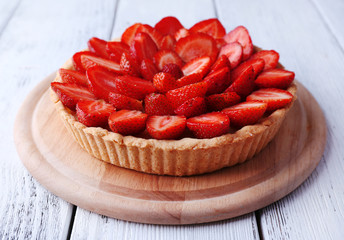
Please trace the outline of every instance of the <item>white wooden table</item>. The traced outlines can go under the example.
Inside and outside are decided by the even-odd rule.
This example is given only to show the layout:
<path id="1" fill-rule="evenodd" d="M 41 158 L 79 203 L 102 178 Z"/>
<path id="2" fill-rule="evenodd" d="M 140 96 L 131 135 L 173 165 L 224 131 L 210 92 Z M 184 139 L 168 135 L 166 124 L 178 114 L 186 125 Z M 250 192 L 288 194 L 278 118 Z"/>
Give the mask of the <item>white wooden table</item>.
<path id="1" fill-rule="evenodd" d="M 100 1 L 88 0 L 0 0 L 0 154 L 1 158 L 0 169 L 0 239 L 201 239 L 344 239 L 344 106 L 344 0 L 261 1 L 191 0 L 156 1 L 152 0 L 104 0 Z M 289 69 L 295 71 L 297 79 L 309 89 L 319 102 L 326 116 L 328 129 L 328 141 L 323 158 L 314 172 L 300 187 L 283 199 L 261 210 L 233 219 L 207 224 L 184 226 L 161 226 L 133 223 L 101 216 L 79 208 L 68 203 L 52 194 L 35 181 L 22 165 L 16 152 L 13 140 L 13 125 L 16 114 L 25 97 L 33 87 L 49 74 L 56 70 L 75 52 L 86 47 L 87 40 L 93 36 L 108 39 L 119 36 L 130 25 L 136 22 L 141 22 L 153 25 L 163 17 L 169 15 L 175 15 L 187 27 L 200 20 L 217 16 L 227 29 L 231 29 L 238 25 L 243 25 L 248 28 L 255 44 L 264 48 L 277 50 L 281 56 L 281 62 Z"/>

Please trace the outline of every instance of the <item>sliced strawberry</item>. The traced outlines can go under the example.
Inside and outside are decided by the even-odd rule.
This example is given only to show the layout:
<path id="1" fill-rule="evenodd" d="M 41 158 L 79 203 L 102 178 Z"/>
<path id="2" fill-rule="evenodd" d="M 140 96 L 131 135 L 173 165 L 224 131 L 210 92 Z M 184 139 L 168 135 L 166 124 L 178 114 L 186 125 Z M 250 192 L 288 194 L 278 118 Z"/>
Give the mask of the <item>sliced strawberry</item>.
<path id="1" fill-rule="evenodd" d="M 242 62 L 241 64 L 231 71 L 231 78 L 233 81 L 244 71 L 249 67 L 252 66 L 254 71 L 254 78 L 255 78 L 263 71 L 264 67 L 265 64 L 263 59 L 258 58 L 256 59 L 252 59 Z"/>
<path id="2" fill-rule="evenodd" d="M 135 59 L 132 58 L 130 54 L 123 52 L 120 63 L 120 68 L 122 72 L 122 73 L 133 76 L 139 77 L 140 75 L 140 68 L 138 64 L 136 63 Z"/>
<path id="3" fill-rule="evenodd" d="M 163 36 L 160 32 L 149 25 L 147 24 L 142 24 L 138 29 L 138 33 L 143 32 L 143 33 L 147 33 L 155 43 L 157 47 L 160 43 L 163 37 Z"/>
<path id="4" fill-rule="evenodd" d="M 264 114 L 267 108 L 267 104 L 262 102 L 249 101 L 247 102 L 243 102 L 238 104 L 222 110 L 222 113 L 226 114 L 229 118 L 231 122 L 231 124 L 237 127 L 243 127 L 243 126 L 255 124 Z"/>
<path id="5" fill-rule="evenodd" d="M 206 112 L 207 108 L 206 109 L 206 104 L 204 98 L 200 97 L 196 97 L 186 101 L 177 108 L 174 110 L 175 114 L 179 115 L 183 115 L 187 118 L 200 115 Z"/>
<path id="6" fill-rule="evenodd" d="M 72 58 L 73 62 L 73 65 L 76 70 L 81 72 L 85 72 L 86 70 L 83 66 L 81 62 L 81 56 L 86 55 L 95 56 L 97 55 L 89 51 L 80 51 L 82 52 L 78 52 L 74 54 Z"/>
<path id="7" fill-rule="evenodd" d="M 243 51 L 242 47 L 239 43 L 235 42 L 227 44 L 226 45 L 222 47 L 220 51 L 219 56 L 225 55 L 228 59 L 230 63 L 231 69 L 233 69 L 237 66 L 238 66 L 242 59 L 242 55 Z"/>
<path id="8" fill-rule="evenodd" d="M 217 60 L 215 62 L 211 67 L 210 69 L 210 73 L 211 73 L 220 69 L 225 68 L 223 67 L 228 67 L 230 70 L 230 63 L 227 57 L 225 56 L 227 55 L 222 55 L 220 56 L 219 56 Z"/>
<path id="9" fill-rule="evenodd" d="M 116 86 L 116 92 L 124 95 L 130 97 L 140 100 L 144 99 L 146 95 L 156 91 L 156 90 L 153 84 L 149 81 L 139 78 L 127 75 L 123 75 L 125 76 L 117 76 L 115 80 Z"/>
<path id="10" fill-rule="evenodd" d="M 204 57 L 199 57 L 194 59 L 186 64 L 182 67 L 182 71 L 185 76 L 195 73 L 197 73 L 201 74 L 202 77 L 206 75 L 208 73 L 211 66 L 211 61 L 210 57 L 206 56 L 202 56 Z"/>
<path id="11" fill-rule="evenodd" d="M 124 32 L 121 37 L 121 42 L 127 44 L 128 46 L 132 46 L 131 45 L 138 30 L 142 25 L 141 23 L 137 23 L 127 28 Z"/>
<path id="12" fill-rule="evenodd" d="M 188 36 L 189 35 L 190 35 L 189 31 L 185 28 L 180 28 L 174 35 L 175 40 L 178 41 L 183 38 Z"/>
<path id="13" fill-rule="evenodd" d="M 163 37 L 159 45 L 160 49 L 163 50 L 163 49 L 168 50 L 174 50 L 174 49 L 176 42 L 175 38 L 174 37 L 170 35 L 167 35 Z"/>
<path id="14" fill-rule="evenodd" d="M 272 50 L 264 50 L 257 52 L 251 56 L 249 60 L 256 59 L 260 58 L 264 60 L 265 64 L 264 69 L 264 71 L 267 70 L 271 69 L 276 68 L 277 65 L 279 60 L 279 55 L 276 51 Z"/>
<path id="15" fill-rule="evenodd" d="M 140 72 L 143 78 L 151 81 L 153 80 L 153 76 L 158 72 L 158 70 L 155 65 L 151 59 L 144 59 L 141 63 L 140 68 Z"/>
<path id="16" fill-rule="evenodd" d="M 113 61 L 99 57 L 88 55 L 81 55 L 81 57 L 80 57 L 83 68 L 87 70 L 88 69 L 95 66 L 99 66 L 104 68 L 117 74 L 121 74 L 122 73 L 119 63 L 117 63 Z"/>
<path id="17" fill-rule="evenodd" d="M 227 93 L 216 94 L 206 97 L 206 103 L 209 109 L 211 109 L 215 111 L 219 111 L 227 107 L 237 104 L 241 101 L 241 97 L 237 94 L 234 92 L 225 92 Z"/>
<path id="18" fill-rule="evenodd" d="M 155 87 L 159 92 L 164 93 L 170 90 L 177 88 L 176 80 L 175 79 L 171 74 L 163 72 L 158 72 L 160 73 L 155 74 L 153 78 L 153 83 Z"/>
<path id="19" fill-rule="evenodd" d="M 197 23 L 189 29 L 189 31 L 194 33 L 197 32 L 202 32 L 207 34 L 211 36 L 216 39 L 217 38 L 222 38 L 226 33 L 225 29 L 221 23 L 217 18 L 211 18 L 213 19 L 209 19 L 201 21 Z"/>
<path id="20" fill-rule="evenodd" d="M 131 54 L 130 53 L 130 49 L 128 45 L 122 42 L 108 42 L 106 46 L 106 50 L 110 55 L 110 60 L 114 61 L 118 63 L 120 62 L 123 53 Z"/>
<path id="21" fill-rule="evenodd" d="M 246 97 L 247 96 L 253 91 L 255 86 L 254 81 L 254 73 L 253 68 L 254 67 L 250 66 L 241 73 L 235 80 L 225 91 L 226 92 L 235 92 L 242 97 Z"/>
<path id="22" fill-rule="evenodd" d="M 114 132 L 124 135 L 133 135 L 142 132 L 145 128 L 145 126 L 148 115 L 140 111 L 134 110 L 120 110 L 120 111 L 112 113 L 109 118 L 108 122 L 111 130 Z"/>
<path id="23" fill-rule="evenodd" d="M 255 84 L 260 88 L 278 88 L 285 89 L 291 84 L 294 79 L 295 75 L 294 72 L 288 71 L 281 69 L 271 69 L 263 72 L 259 75 L 255 81 Z"/>
<path id="24" fill-rule="evenodd" d="M 179 55 L 184 62 L 188 62 L 196 58 L 204 56 L 209 56 L 212 60 L 213 61 L 215 60 L 218 54 L 218 50 L 216 45 L 216 41 L 210 36 L 204 33 L 193 33 L 186 37 L 182 38 L 181 39 L 177 41 L 175 48 L 176 53 Z"/>
<path id="25" fill-rule="evenodd" d="M 208 86 L 207 95 L 224 92 L 223 91 L 229 86 L 229 76 L 230 78 L 229 72 L 229 68 L 227 67 L 225 67 L 218 70 L 216 70 L 206 76 L 203 81 L 206 82 L 207 82 Z"/>
<path id="26" fill-rule="evenodd" d="M 215 39 L 217 46 L 218 49 L 220 49 L 225 45 L 227 44 L 223 38 L 218 38 L 220 39 Z"/>
<path id="27" fill-rule="evenodd" d="M 224 36 L 224 40 L 228 43 L 238 42 L 242 46 L 243 50 L 243 60 L 245 60 L 249 58 L 252 55 L 253 51 L 253 46 L 251 38 L 247 29 L 243 26 L 239 26 L 237 27 L 226 35 Z"/>
<path id="28" fill-rule="evenodd" d="M 87 88 L 77 85 L 78 84 L 67 83 L 51 82 L 51 87 L 55 92 L 58 96 L 63 105 L 73 110 L 74 110 L 77 103 L 78 102 L 84 100 L 95 100 L 96 98 L 93 93 L 90 92 Z"/>
<path id="29" fill-rule="evenodd" d="M 156 24 L 154 28 L 164 35 L 170 35 L 174 36 L 175 33 L 181 28 L 183 28 L 182 24 L 180 22 L 177 18 L 172 16 L 168 16 L 163 18 Z"/>
<path id="30" fill-rule="evenodd" d="M 63 82 L 68 83 L 75 83 L 75 84 L 87 87 L 88 86 L 88 82 L 87 78 L 85 74 L 74 70 L 66 69 L 61 68 L 60 70 L 59 68 L 59 74 Z"/>
<path id="31" fill-rule="evenodd" d="M 227 133 L 229 131 L 230 121 L 228 117 L 225 114 L 217 112 L 213 112 L 209 113 L 194 117 L 187 120 L 187 126 L 193 133 L 197 138 L 211 138 L 215 137 L 220 136 Z"/>
<path id="32" fill-rule="evenodd" d="M 158 139 L 176 139 L 180 137 L 183 133 L 185 129 L 186 125 L 186 118 L 183 116 L 150 116 L 147 121 L 147 130 L 148 132 L 153 138 Z"/>
<path id="33" fill-rule="evenodd" d="M 171 50 L 159 50 L 154 56 L 153 60 L 157 68 L 160 70 L 167 64 L 172 63 L 177 65 L 180 67 L 184 66 L 183 65 L 183 62 L 181 58 L 179 57 L 177 53 Z"/>
<path id="34" fill-rule="evenodd" d="M 143 110 L 142 101 L 120 94 L 111 92 L 108 97 L 109 102 L 118 110 L 126 109 L 129 110 L 137 110 L 141 111 Z"/>
<path id="35" fill-rule="evenodd" d="M 142 32 L 138 33 L 137 33 L 131 46 L 130 45 L 130 50 L 133 56 L 137 61 L 138 62 L 140 62 L 145 59 L 152 59 L 158 50 L 157 46 L 150 36 L 146 33 Z"/>
<path id="36" fill-rule="evenodd" d="M 162 67 L 162 72 L 169 73 L 173 76 L 174 76 L 175 79 L 178 79 L 184 76 L 184 75 L 180 67 L 177 65 L 173 63 L 169 63 L 169 64 L 164 65 L 163 69 Z"/>
<path id="37" fill-rule="evenodd" d="M 175 109 L 189 99 L 196 97 L 204 97 L 207 90 L 207 83 L 205 82 L 199 82 L 197 83 L 191 84 L 183 87 L 168 91 L 166 94 L 166 96 L 172 105 L 174 109 Z"/>
<path id="38" fill-rule="evenodd" d="M 106 127 L 107 125 L 110 114 L 116 110 L 112 105 L 107 103 L 103 100 L 87 100 L 85 101 L 79 101 L 76 106 L 76 112 L 78 120 L 78 121 L 82 123 L 88 127 Z"/>
<path id="39" fill-rule="evenodd" d="M 162 94 L 154 93 L 152 93 L 146 96 L 144 101 L 145 103 L 145 112 L 150 115 L 173 115 L 174 113 L 173 109 L 166 96 Z"/>
<path id="40" fill-rule="evenodd" d="M 90 51 L 103 58 L 109 59 L 109 55 L 107 51 L 106 50 L 107 41 L 94 37 L 92 37 L 88 42 L 88 47 Z"/>
<path id="41" fill-rule="evenodd" d="M 284 90 L 273 88 L 268 88 L 264 89 L 261 89 L 254 92 L 247 96 L 246 100 L 249 101 L 258 101 L 267 103 L 267 111 L 273 111 L 277 109 L 282 108 L 289 104 L 292 100 L 293 96 L 290 92 Z"/>
<path id="42" fill-rule="evenodd" d="M 202 74 L 200 73 L 194 73 L 190 74 L 181 78 L 176 81 L 178 88 L 188 85 L 196 83 L 202 81 Z"/>

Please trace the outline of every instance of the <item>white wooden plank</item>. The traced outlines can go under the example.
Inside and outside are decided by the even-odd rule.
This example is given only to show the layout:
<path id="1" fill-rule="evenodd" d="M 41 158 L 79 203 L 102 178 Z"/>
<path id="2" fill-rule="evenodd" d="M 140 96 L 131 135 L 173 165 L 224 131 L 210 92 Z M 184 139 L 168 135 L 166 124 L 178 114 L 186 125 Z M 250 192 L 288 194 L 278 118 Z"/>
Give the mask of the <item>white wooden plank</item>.
<path id="1" fill-rule="evenodd" d="M 67 236 L 72 210 L 72 205 L 51 194 L 37 183 L 23 167 L 17 155 L 13 141 L 12 133 L 15 116 L 22 101 L 29 91 L 48 74 L 57 69 L 76 51 L 86 47 L 86 42 L 89 37 L 95 35 L 106 38 L 110 37 L 111 22 L 107 19 L 112 19 L 116 2 L 110 1 L 95 2 L 91 0 L 85 1 L 73 1 L 63 0 L 57 1 L 23 0 L 20 4 L 14 15 L 6 25 L 0 39 L 0 122 L 0 153 L 1 157 L 0 172 L 0 185 L 2 189 L 0 196 L 0 239 L 63 239 Z"/>
<path id="2" fill-rule="evenodd" d="M 342 226 L 344 221 L 344 168 L 343 160 L 344 152 L 342 145 L 344 138 L 344 127 L 342 123 L 344 112 L 342 105 L 344 98 L 342 91 L 344 87 L 344 74 L 343 70 L 344 62 L 344 57 L 338 42 L 330 32 L 326 24 L 320 17 L 313 4 L 307 1 L 251 1 L 229 2 L 222 0 L 216 0 L 220 19 L 226 23 L 231 24 L 231 28 L 240 25 L 245 25 L 249 30 L 255 44 L 264 48 L 277 50 L 281 56 L 281 62 L 289 69 L 295 71 L 297 79 L 305 85 L 315 96 L 324 111 L 328 126 L 328 140 L 323 159 L 312 175 L 294 192 L 275 204 L 271 205 L 260 212 L 261 216 L 260 222 L 263 239 L 344 239 L 344 230 Z"/>
<path id="3" fill-rule="evenodd" d="M 3 0 L 1 1 L 0 2 L 0 37 L 2 32 L 10 20 L 17 8 L 19 3 L 20 3 L 20 0 Z"/>

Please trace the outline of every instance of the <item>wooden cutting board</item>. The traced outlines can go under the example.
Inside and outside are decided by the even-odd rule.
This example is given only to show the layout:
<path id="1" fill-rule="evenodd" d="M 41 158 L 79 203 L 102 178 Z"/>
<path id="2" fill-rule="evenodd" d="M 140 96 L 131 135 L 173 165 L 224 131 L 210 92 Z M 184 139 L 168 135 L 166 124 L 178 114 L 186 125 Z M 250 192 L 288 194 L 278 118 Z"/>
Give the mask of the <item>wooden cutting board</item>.
<path id="1" fill-rule="evenodd" d="M 189 224 L 216 221 L 239 216 L 266 206 L 282 198 L 299 186 L 311 173 L 320 161 L 326 142 L 326 122 L 323 114 L 315 98 L 298 82 L 298 99 L 289 113 L 275 139 L 259 154 L 252 159 L 240 165 L 223 169 L 210 174 L 190 177 L 181 177 L 161 176 L 146 174 L 114 166 L 91 157 L 78 145 L 67 131 L 55 111 L 47 90 L 54 74 L 44 80 L 29 94 L 17 115 L 14 132 L 17 150 L 23 163 L 32 175 L 45 187 L 53 193 L 65 200 L 82 208 L 111 217 L 138 222 L 158 224 Z"/>

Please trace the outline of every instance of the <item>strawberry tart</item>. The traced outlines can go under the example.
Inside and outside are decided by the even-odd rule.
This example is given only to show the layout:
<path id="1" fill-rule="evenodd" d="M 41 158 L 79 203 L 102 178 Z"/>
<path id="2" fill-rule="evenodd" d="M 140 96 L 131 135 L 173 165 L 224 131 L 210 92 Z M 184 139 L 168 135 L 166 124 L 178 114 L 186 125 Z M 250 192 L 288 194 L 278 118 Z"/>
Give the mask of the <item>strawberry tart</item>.
<path id="1" fill-rule="evenodd" d="M 219 19 L 208 19 L 197 23 L 187 30 L 175 17 L 165 17 L 153 27 L 146 24 L 136 23 L 125 30 L 120 39 L 113 41 L 107 41 L 94 37 L 88 41 L 88 50 L 75 53 L 72 58 L 64 64 L 51 84 L 51 96 L 56 108 L 66 127 L 83 149 L 96 158 L 118 166 L 142 172 L 163 175 L 183 176 L 200 174 L 210 172 L 246 161 L 258 153 L 273 139 L 296 98 L 296 86 L 294 82 L 294 73 L 286 70 L 279 63 L 279 54 L 273 50 L 262 50 L 254 46 L 248 31 L 244 26 L 238 26 L 227 33 Z"/>

